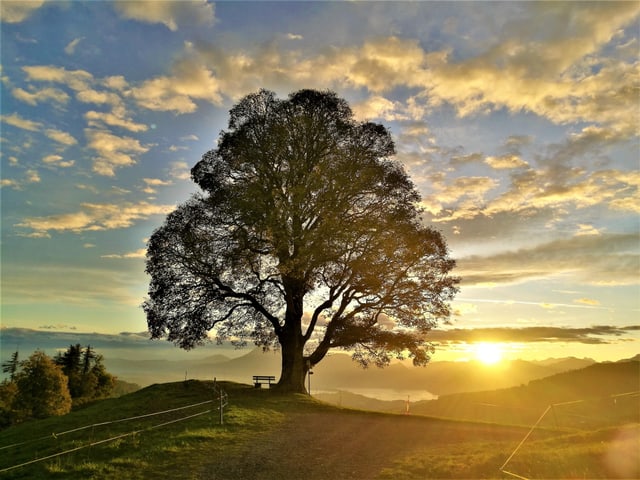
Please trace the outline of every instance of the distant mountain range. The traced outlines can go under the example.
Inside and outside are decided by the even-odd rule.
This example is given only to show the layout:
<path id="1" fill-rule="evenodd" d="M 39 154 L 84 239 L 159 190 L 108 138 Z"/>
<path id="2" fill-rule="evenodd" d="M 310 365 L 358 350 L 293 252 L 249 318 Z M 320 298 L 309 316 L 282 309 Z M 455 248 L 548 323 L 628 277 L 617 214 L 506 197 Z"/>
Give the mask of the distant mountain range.
<path id="1" fill-rule="evenodd" d="M 375 367 L 363 369 L 346 354 L 332 354 L 315 367 L 311 382 L 312 391 L 328 391 L 347 390 L 352 392 L 382 390 L 395 393 L 395 398 L 402 399 L 408 394 L 424 392 L 424 398 L 457 393 L 499 389 L 525 384 L 533 380 L 595 364 L 593 359 L 563 358 L 535 362 L 516 360 L 493 366 L 486 366 L 477 362 L 433 362 L 424 367 L 414 367 L 410 364 L 398 362 L 382 369 Z M 145 386 L 150 384 L 190 379 L 213 379 L 226 380 L 250 384 L 253 375 L 280 375 L 280 354 L 272 352 L 263 353 L 259 347 L 244 355 L 236 358 L 217 355 L 191 360 L 176 361 L 164 360 L 137 360 L 113 358 L 105 358 L 104 362 L 109 371 L 123 380 Z"/>
<path id="2" fill-rule="evenodd" d="M 333 393 L 321 393 L 314 395 L 321 400 L 346 407 L 387 412 L 417 414 L 467 420 L 532 425 L 549 408 L 540 426 L 591 429 L 636 422 L 640 422 L 640 355 L 630 359 L 613 362 L 593 363 L 586 367 L 558 373 L 511 387 L 481 391 L 447 394 L 433 400 L 421 401 L 400 400 L 385 401 L 360 395 L 344 390 Z M 551 366 L 581 364 L 571 359 L 560 362 L 544 362 Z"/>

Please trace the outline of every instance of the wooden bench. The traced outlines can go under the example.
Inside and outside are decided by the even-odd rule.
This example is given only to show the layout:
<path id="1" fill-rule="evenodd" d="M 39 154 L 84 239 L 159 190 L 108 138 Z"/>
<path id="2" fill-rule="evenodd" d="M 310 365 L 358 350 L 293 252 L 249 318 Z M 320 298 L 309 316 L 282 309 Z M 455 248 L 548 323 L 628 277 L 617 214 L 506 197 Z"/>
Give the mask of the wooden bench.
<path id="1" fill-rule="evenodd" d="M 275 382 L 275 376 L 269 376 L 254 375 L 253 380 L 255 388 L 261 388 L 261 385 L 265 384 L 269 385 L 269 388 L 271 388 L 272 382 Z"/>

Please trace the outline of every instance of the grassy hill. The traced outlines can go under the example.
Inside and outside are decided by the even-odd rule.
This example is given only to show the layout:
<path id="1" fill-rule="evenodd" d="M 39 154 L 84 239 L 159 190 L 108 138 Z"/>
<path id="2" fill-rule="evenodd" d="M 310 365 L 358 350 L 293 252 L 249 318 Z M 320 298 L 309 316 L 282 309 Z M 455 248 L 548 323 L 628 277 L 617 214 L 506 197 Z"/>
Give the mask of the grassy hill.
<path id="1" fill-rule="evenodd" d="M 627 393 L 640 391 L 640 361 L 627 361 L 614 363 L 599 363 L 577 370 L 561 373 L 532 381 L 516 387 L 480 392 L 472 392 L 440 396 L 437 400 L 412 404 L 412 412 L 428 415 L 435 415 L 453 418 L 481 420 L 503 423 L 533 424 L 548 405 L 554 405 L 553 409 L 544 420 L 543 425 L 588 429 L 640 421 L 640 407 L 638 394 L 622 395 Z"/>
<path id="2" fill-rule="evenodd" d="M 282 396 L 270 390 L 258 390 L 246 385 L 222 383 L 230 398 L 222 426 L 214 402 L 200 404 L 214 399 L 211 382 L 189 381 L 151 386 L 120 398 L 96 402 L 65 416 L 30 422 L 0 431 L 0 479 L 62 479 L 75 478 L 98 479 L 263 479 L 346 480 L 438 478 L 507 478 L 498 470 L 527 432 L 527 428 L 485 423 L 456 421 L 412 415 L 393 415 L 337 408 L 305 396 Z M 531 478 L 631 478 L 638 476 L 636 448 L 640 429 L 637 424 L 587 432 L 546 429 L 536 431 L 509 464 L 509 471 Z M 46 458 L 50 458 L 6 471 L 7 467 Z M 53 456 L 60 452 L 71 451 L 67 455 Z M 149 415 L 164 410 L 162 415 Z"/>

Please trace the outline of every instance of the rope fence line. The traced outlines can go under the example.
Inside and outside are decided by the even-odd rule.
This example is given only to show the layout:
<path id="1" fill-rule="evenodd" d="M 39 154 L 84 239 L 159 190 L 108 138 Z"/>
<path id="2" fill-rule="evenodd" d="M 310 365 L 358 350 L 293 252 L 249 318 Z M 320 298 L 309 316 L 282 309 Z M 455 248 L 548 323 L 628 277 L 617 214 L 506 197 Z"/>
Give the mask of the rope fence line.
<path id="1" fill-rule="evenodd" d="M 1 473 L 43 461 L 84 449 L 130 436 L 157 428 L 189 419 L 211 412 L 213 410 L 209 409 L 195 414 L 165 422 L 142 429 L 129 432 L 105 439 L 93 442 L 77 447 L 26 462 L 8 467 L 0 470 Z M 116 422 L 105 422 L 108 423 L 118 423 Z M 202 402 L 206 404 L 210 402 Z"/>
<path id="2" fill-rule="evenodd" d="M 216 379 L 214 379 L 213 390 L 216 398 L 180 407 L 173 408 L 161 411 L 86 425 L 61 432 L 22 442 L 12 444 L 0 447 L 0 450 L 6 450 L 10 448 L 26 445 L 49 439 L 53 439 L 57 440 L 60 436 L 80 431 L 103 426 L 152 417 L 198 407 L 215 402 L 219 402 L 219 407 L 213 406 L 206 410 L 179 418 L 166 421 L 145 428 L 141 428 L 100 440 L 92 441 L 91 439 L 88 443 L 56 453 L 48 455 L 25 462 L 0 469 L 0 474 L 5 472 L 65 455 L 87 448 L 103 444 L 176 423 L 187 420 L 207 414 L 215 410 L 220 410 L 220 424 L 223 425 L 223 410 L 228 404 L 228 396 L 224 390 L 218 385 Z"/>
<path id="3" fill-rule="evenodd" d="M 157 412 L 109 421 L 92 424 L 57 433 L 53 432 L 49 435 L 34 439 L 8 445 L 0 447 L 0 450 L 3 450 L 36 442 L 52 438 L 57 438 L 64 435 L 91 428 L 129 421 L 173 412 L 203 405 L 208 403 L 212 403 L 214 400 L 205 401 L 185 406 Z"/>
<path id="4" fill-rule="evenodd" d="M 520 480 L 529 480 L 528 478 L 506 470 L 504 469 L 524 444 L 549 411 L 551 411 L 555 414 L 554 407 L 572 405 L 597 400 L 595 399 L 581 399 L 579 400 L 569 401 L 549 404 L 542 414 L 513 451 L 499 469 L 499 471 L 507 475 L 509 475 Z M 640 396 L 640 391 L 632 391 L 608 396 L 603 398 L 615 399 L 627 396 Z M 571 414 L 564 414 L 567 415 L 571 415 L 579 417 L 585 417 L 581 415 Z"/>

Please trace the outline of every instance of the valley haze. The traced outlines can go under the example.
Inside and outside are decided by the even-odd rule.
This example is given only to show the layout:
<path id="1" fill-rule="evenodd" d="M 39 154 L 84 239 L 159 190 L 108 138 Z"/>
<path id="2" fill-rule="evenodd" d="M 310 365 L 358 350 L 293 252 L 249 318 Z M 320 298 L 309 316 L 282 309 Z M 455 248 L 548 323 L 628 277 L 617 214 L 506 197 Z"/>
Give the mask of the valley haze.
<path id="1" fill-rule="evenodd" d="M 125 333 L 114 335 L 4 328 L 0 332 L 0 344 L 2 348 L 2 361 L 6 361 L 13 351 L 18 350 L 22 360 L 38 348 L 51 356 L 73 344 L 91 345 L 103 357 L 108 371 L 122 380 L 144 386 L 156 383 L 172 382 L 186 379 L 224 380 L 250 384 L 254 375 L 280 375 L 280 355 L 277 351 L 263 352 L 261 348 L 250 346 L 238 349 L 227 344 L 219 345 L 214 343 L 186 352 L 165 341 L 150 341 L 146 333 Z M 431 399 L 441 395 L 471 391 L 489 390 L 517 385 L 565 371 L 583 368 L 596 362 L 590 358 L 565 358 L 529 360 L 505 359 L 493 365 L 485 365 L 477 361 L 454 361 L 440 360 L 438 351 L 426 367 L 413 367 L 410 361 L 394 362 L 383 370 L 373 366 L 364 370 L 344 352 L 334 352 L 315 367 L 311 382 L 312 393 L 346 391 L 384 400 L 394 400 L 410 398 L 414 401 Z M 615 362 L 623 357 L 610 359 Z"/>

